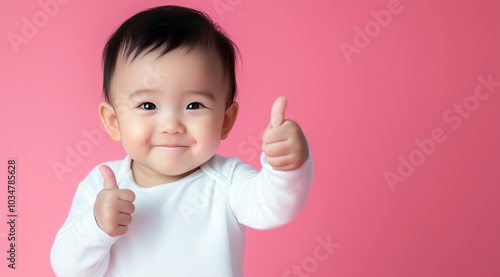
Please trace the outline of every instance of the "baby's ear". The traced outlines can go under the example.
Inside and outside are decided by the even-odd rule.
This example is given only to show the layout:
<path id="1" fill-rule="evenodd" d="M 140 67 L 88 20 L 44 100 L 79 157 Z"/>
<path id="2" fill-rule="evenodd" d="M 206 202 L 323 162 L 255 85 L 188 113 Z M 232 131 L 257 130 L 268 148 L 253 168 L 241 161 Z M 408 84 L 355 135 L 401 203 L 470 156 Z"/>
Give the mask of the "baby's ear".
<path id="1" fill-rule="evenodd" d="M 118 141 L 121 139 L 120 134 L 119 127 L 115 111 L 114 109 L 109 103 L 105 102 L 101 102 L 99 105 L 99 115 L 104 126 L 107 132 L 113 140 Z"/>
<path id="2" fill-rule="evenodd" d="M 237 116 L 239 108 L 239 104 L 237 102 L 233 101 L 230 106 L 226 109 L 223 123 L 221 133 L 221 140 L 222 140 L 226 139 L 235 123 Z"/>

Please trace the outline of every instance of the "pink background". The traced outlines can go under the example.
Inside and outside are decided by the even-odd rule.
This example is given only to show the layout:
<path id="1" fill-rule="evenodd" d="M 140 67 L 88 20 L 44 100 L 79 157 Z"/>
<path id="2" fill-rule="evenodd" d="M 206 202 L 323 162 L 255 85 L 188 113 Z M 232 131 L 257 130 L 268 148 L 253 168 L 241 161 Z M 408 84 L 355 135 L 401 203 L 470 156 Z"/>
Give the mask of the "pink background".
<path id="1" fill-rule="evenodd" d="M 288 115 L 301 125 L 308 138 L 315 163 L 314 183 L 310 199 L 300 218 L 287 226 L 268 231 L 248 230 L 245 263 L 246 276 L 283 276 L 296 265 L 302 268 L 303 276 L 500 276 L 500 86 L 490 92 L 484 87 L 478 91 L 488 99 L 480 100 L 475 95 L 479 75 L 500 82 L 500 1 L 456 1 L 404 0 L 395 9 L 393 1 L 244 1 L 240 0 L 166 1 L 67 1 L 48 17 L 39 1 L 0 1 L 0 90 L 2 94 L 0 161 L 0 276 L 53 276 L 48 255 L 55 235 L 66 217 L 78 182 L 100 161 L 124 158 L 122 147 L 104 134 L 96 108 L 101 98 L 101 52 L 107 38 L 124 20 L 142 9 L 165 4 L 180 4 L 204 10 L 229 33 L 242 52 L 243 62 L 238 71 L 240 112 L 234 131 L 220 149 L 220 154 L 237 156 L 246 162 L 258 167 L 259 135 L 268 122 L 271 104 L 278 95 L 289 97 Z M 17 207 L 17 267 L 15 271 L 7 268 L 7 159 L 14 157 L 18 161 Z M 419 163 L 403 182 L 390 187 L 384 175 L 388 171 L 397 175 L 401 157 Z M 440 128 L 447 139 L 422 157 L 414 140 L 429 141 L 435 128 Z M 38 23 L 36 34 L 14 47 L 8 37 L 13 34 L 21 36 L 26 21 Z M 79 148 L 81 155 L 59 179 L 52 167 L 53 163 L 65 164 L 68 153 Z M 328 238 L 339 246 L 320 261 L 315 255 L 319 240 Z M 358 38 L 358 53 L 342 54 L 341 45 L 355 45 L 356 27 L 364 31 L 366 25 L 372 37 Z M 375 22 L 371 11 L 387 10 L 389 5 L 394 13 L 383 28 Z M 223 2 L 231 8 L 220 15 L 213 6 Z M 461 115 L 453 110 L 454 103 L 463 105 L 470 110 Z M 91 132 L 103 137 L 92 144 L 84 132 Z"/>

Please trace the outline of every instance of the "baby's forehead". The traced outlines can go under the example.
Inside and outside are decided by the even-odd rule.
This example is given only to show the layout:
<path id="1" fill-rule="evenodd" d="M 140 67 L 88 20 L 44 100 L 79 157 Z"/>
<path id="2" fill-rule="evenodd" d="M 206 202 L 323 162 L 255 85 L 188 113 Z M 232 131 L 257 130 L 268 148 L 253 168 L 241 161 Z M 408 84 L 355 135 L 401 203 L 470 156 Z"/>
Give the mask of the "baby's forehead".
<path id="1" fill-rule="evenodd" d="M 159 50 L 151 51 L 144 51 L 137 56 L 133 53 L 127 56 L 123 53 L 117 57 L 117 61 L 111 84 L 111 98 L 123 96 L 123 94 L 129 94 L 138 89 L 156 89 L 160 88 L 167 89 L 171 89 L 177 87 L 185 89 L 213 91 L 214 94 L 222 94 L 226 100 L 229 94 L 230 81 L 226 74 L 222 65 L 222 60 L 214 49 L 195 48 L 191 49 L 183 48 L 177 48 L 165 53 Z"/>

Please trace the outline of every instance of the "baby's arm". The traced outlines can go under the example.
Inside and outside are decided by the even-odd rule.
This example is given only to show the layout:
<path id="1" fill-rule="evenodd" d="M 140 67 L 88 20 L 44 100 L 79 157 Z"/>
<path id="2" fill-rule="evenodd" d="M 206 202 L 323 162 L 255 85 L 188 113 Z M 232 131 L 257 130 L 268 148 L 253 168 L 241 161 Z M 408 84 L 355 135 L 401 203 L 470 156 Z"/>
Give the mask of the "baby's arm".
<path id="1" fill-rule="evenodd" d="M 261 229 L 273 228 L 291 222 L 302 210 L 308 198 L 312 177 L 312 160 L 310 156 L 307 141 L 298 124 L 290 120 L 285 120 L 286 98 L 280 97 L 274 103 L 271 113 L 271 122 L 263 136 L 263 153 L 261 157 L 262 170 L 257 172 L 247 165 L 242 164 L 236 165 L 233 173 L 230 192 L 231 204 L 239 222 L 252 228 Z"/>
<path id="2" fill-rule="evenodd" d="M 57 234 L 51 250 L 51 260 L 52 266 L 57 276 L 103 276 L 107 269 L 109 264 L 111 247 L 118 237 L 111 237 L 107 232 L 115 232 L 110 229 L 105 232 L 106 228 L 101 229 L 96 221 L 96 217 L 94 211 L 97 205 L 98 200 L 102 198 L 103 192 L 108 194 L 121 191 L 117 189 L 112 189 L 110 184 L 112 180 L 109 171 L 102 172 L 108 174 L 105 182 L 96 167 L 79 185 L 75 195 L 69 215 L 64 224 Z M 120 230 L 125 229 L 120 226 Z M 105 185 L 103 190 L 103 181 Z"/>
<path id="3" fill-rule="evenodd" d="M 241 163 L 236 166 L 231 184 L 230 193 L 230 199 L 232 208 L 239 222 L 244 225 L 257 229 L 269 229 L 278 227 L 288 223 L 297 217 L 305 205 L 309 194 L 312 178 L 313 164 L 311 156 L 299 169 L 291 171 L 279 171 L 275 170 L 267 163 L 265 154 L 261 155 L 262 170 L 258 172 L 248 165 Z"/>

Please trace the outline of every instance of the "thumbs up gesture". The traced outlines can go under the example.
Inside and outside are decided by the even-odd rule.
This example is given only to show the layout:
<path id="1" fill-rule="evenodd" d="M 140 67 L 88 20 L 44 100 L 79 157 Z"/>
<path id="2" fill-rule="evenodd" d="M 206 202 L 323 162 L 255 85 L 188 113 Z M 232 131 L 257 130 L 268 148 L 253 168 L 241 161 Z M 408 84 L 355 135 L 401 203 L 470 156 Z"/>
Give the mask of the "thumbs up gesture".
<path id="1" fill-rule="evenodd" d="M 119 189 L 113 171 L 107 165 L 101 165 L 99 168 L 104 179 L 103 189 L 98 193 L 94 207 L 94 215 L 97 223 L 100 228 L 109 235 L 115 237 L 124 235 L 128 230 L 128 226 L 131 222 L 132 219 L 131 215 L 135 209 L 133 202 L 135 200 L 135 196 L 134 192 L 128 189 Z"/>
<path id="2" fill-rule="evenodd" d="M 275 170 L 284 171 L 290 171 L 299 168 L 308 159 L 309 153 L 307 141 L 299 125 L 294 121 L 285 119 L 285 115 L 287 99 L 282 96 L 276 99 L 271 110 L 271 114 L 270 123 L 263 134 L 263 143 L 262 148 L 266 156 L 266 160 Z"/>

